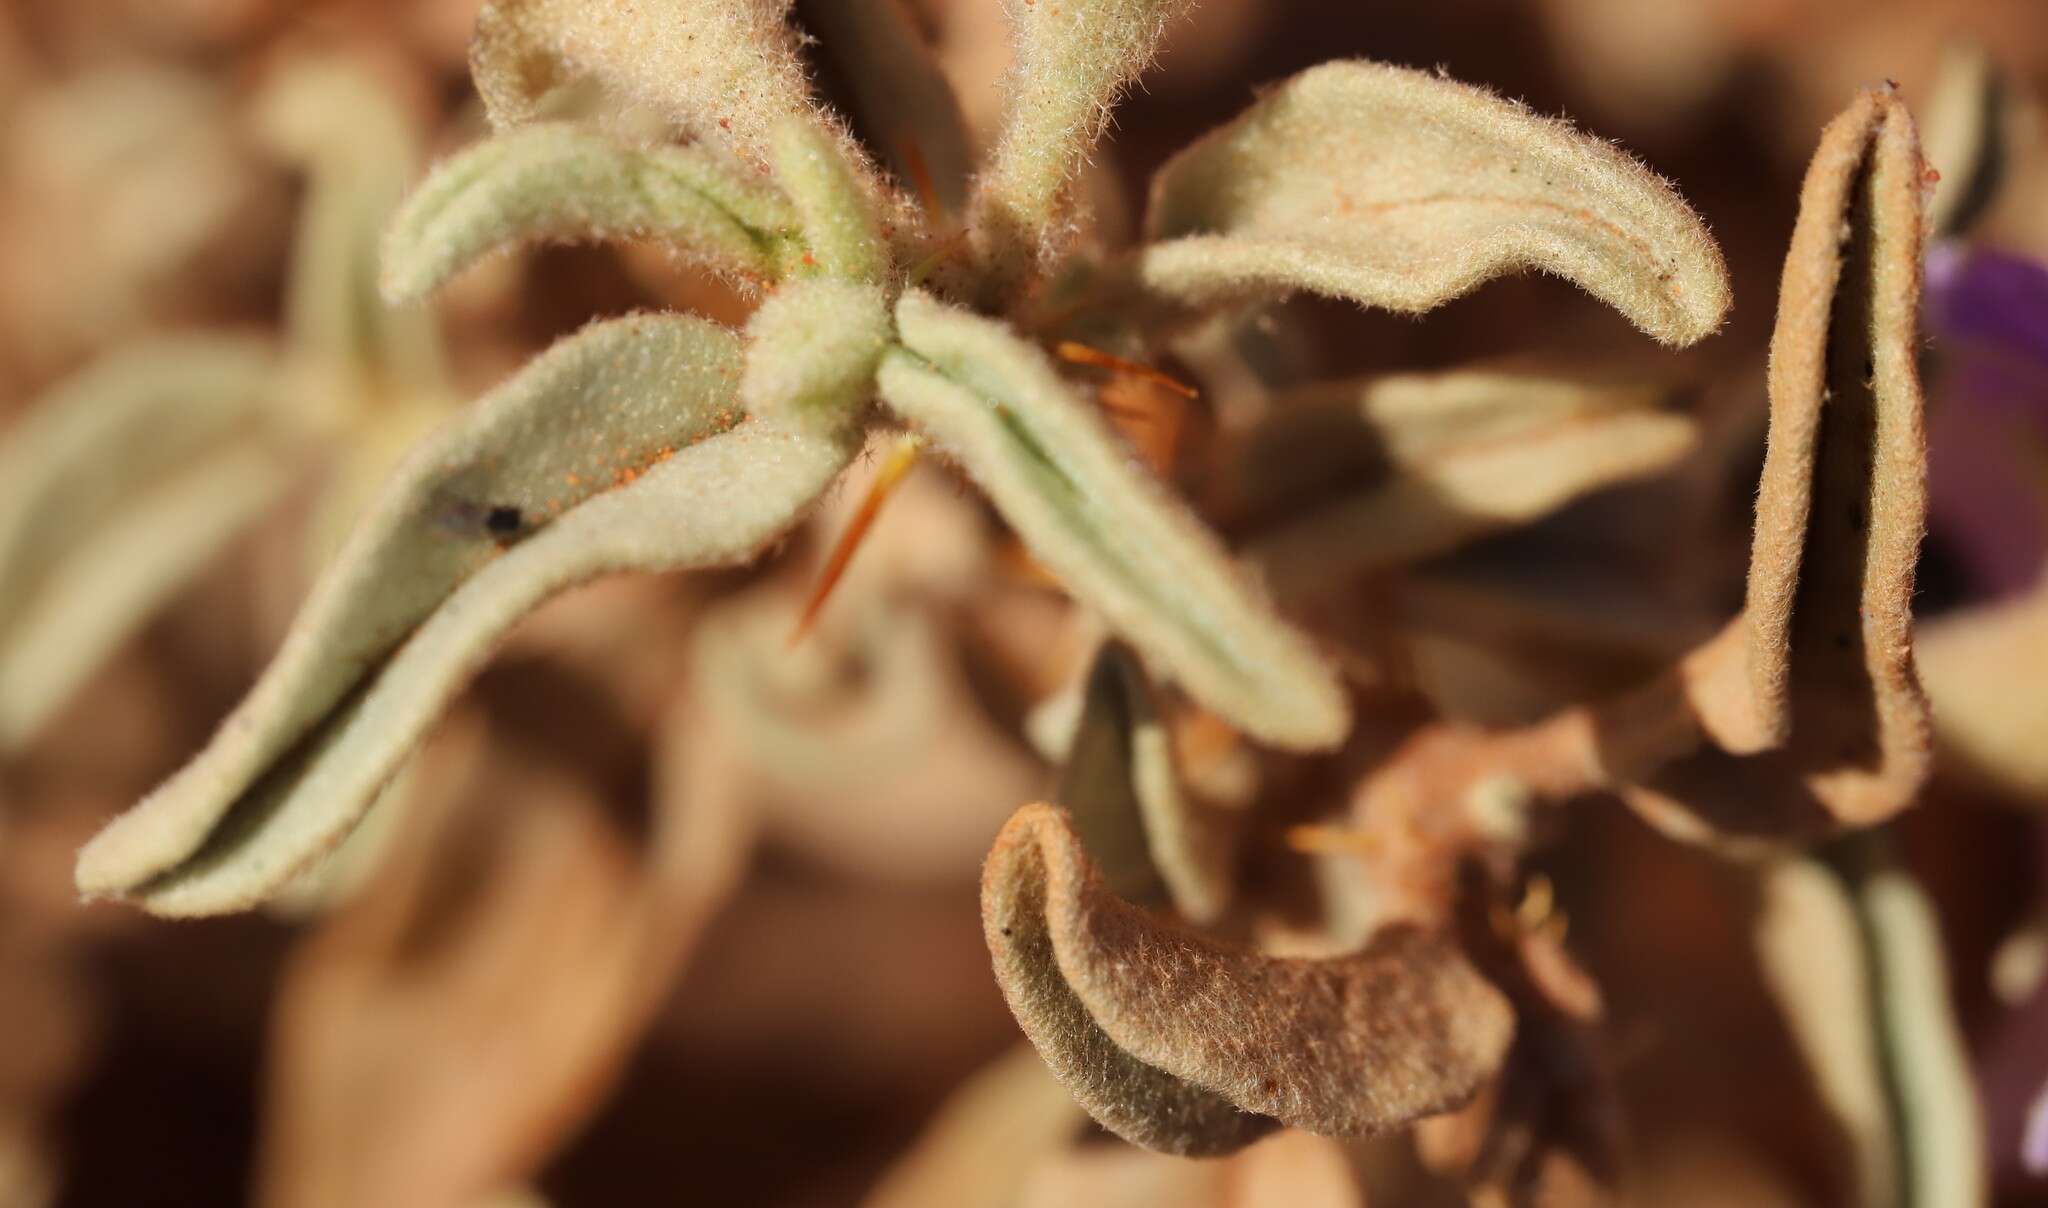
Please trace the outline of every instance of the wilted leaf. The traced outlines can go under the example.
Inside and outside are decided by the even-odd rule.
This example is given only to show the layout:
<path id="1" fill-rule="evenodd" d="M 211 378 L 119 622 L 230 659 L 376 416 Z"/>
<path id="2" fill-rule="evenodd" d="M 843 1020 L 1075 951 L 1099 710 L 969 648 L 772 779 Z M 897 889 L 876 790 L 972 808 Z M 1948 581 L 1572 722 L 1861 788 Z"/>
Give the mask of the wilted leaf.
<path id="1" fill-rule="evenodd" d="M 794 29 L 788 23 L 789 0 L 488 0 L 480 11 L 471 52 L 472 75 L 494 125 L 501 128 L 534 121 L 548 92 L 578 78 L 593 79 L 615 94 L 652 108 L 698 139 L 729 144 L 755 165 L 766 165 L 769 133 L 781 120 L 813 111 Z"/>
<path id="2" fill-rule="evenodd" d="M 1057 800 L 1068 809 L 1080 840 L 1104 876 L 1106 889 L 1118 898 L 1149 908 L 1172 904 L 1190 923 L 1214 924 L 1228 906 L 1234 889 L 1234 835 L 1228 821 L 1184 795 L 1172 735 L 1137 657 L 1115 641 L 1103 646 L 1088 677 L 1080 718 L 1055 791 Z"/>
<path id="3" fill-rule="evenodd" d="M 1926 512 L 1926 453 L 1918 359 L 1924 169 L 1911 116 L 1890 91 L 1869 91 L 1826 129 L 1808 174 L 1781 285 L 1780 311 L 1771 349 L 1769 447 L 1759 486 L 1747 598 L 1743 616 L 1680 671 L 1686 697 L 1709 738 L 1721 748 L 1667 769 L 1632 799 L 1660 823 L 1682 830 L 1808 827 L 1822 819 L 1869 825 L 1911 804 L 1930 768 L 1930 722 L 1913 663 L 1911 597 Z"/>
<path id="4" fill-rule="evenodd" d="M 1440 554 L 1487 534 L 1541 518 L 1580 495 L 1667 468 L 1693 447 L 1697 425 L 1688 417 L 1665 409 L 1667 392 L 1641 385 L 1608 385 L 1554 376 L 1476 370 L 1325 383 L 1277 399 L 1274 418 L 1250 435 L 1237 467 L 1244 507 L 1270 513 L 1282 499 L 1313 499 L 1314 507 L 1288 509 L 1286 522 L 1252 537 L 1247 549 L 1285 599 L 1316 588 L 1343 586 L 1361 574 Z"/>
<path id="5" fill-rule="evenodd" d="M 703 146 L 632 147 L 602 134 L 559 123 L 540 123 L 502 132 L 450 158 L 411 194 L 391 227 L 384 247 L 383 294 L 394 303 L 417 300 L 494 248 L 537 240 L 654 240 L 719 269 L 758 279 L 777 277 L 791 251 L 797 219 L 785 198 L 754 180 L 735 163 Z"/>
<path id="6" fill-rule="evenodd" d="M 960 461 L 1036 554 L 1078 600 L 1101 611 L 1111 626 L 1209 707 L 1265 742 L 1312 749 L 1338 744 L 1349 727 L 1348 706 L 1334 678 L 1307 642 L 1258 597 L 1210 533 L 1130 458 L 1094 412 L 1074 397 L 1045 355 L 998 324 L 911 292 L 897 306 L 901 347 L 884 358 L 879 383 L 885 401 Z"/>
<path id="7" fill-rule="evenodd" d="M 1830 1109 L 1835 1112 L 1856 1151 L 1858 1203 L 1931 1208 L 1966 1208 L 1985 1202 L 1986 1173 L 1978 1107 L 1967 1055 L 1951 1005 L 1939 926 L 1929 900 L 1906 873 L 1875 862 L 1871 851 L 1861 846 L 1825 860 L 1787 860 L 1767 870 L 1757 940 L 1765 971 Z"/>
<path id="8" fill-rule="evenodd" d="M 1426 311 L 1505 273 L 1533 268 L 1565 277 L 1619 310 L 1644 331 L 1665 343 L 1687 345 L 1715 331 L 1730 303 L 1722 255 L 1698 218 L 1666 184 L 1614 148 L 1479 89 L 1420 72 L 1363 62 L 1339 62 L 1305 71 L 1266 96 L 1245 115 L 1174 157 L 1155 179 L 1139 271 L 1147 287 L 1182 301 L 1200 303 L 1303 289 L 1397 311 Z"/>
<path id="9" fill-rule="evenodd" d="M 130 633 L 273 500 L 283 484 L 278 455 L 261 447 L 262 415 L 277 385 L 276 364 L 259 342 L 226 337 L 193 337 L 134 345 L 65 381 L 31 404 L 0 447 L 0 749 L 24 741 Z"/>
<path id="10" fill-rule="evenodd" d="M 1405 925 L 1385 929 L 1359 954 L 1321 960 L 1270 957 L 1169 924 L 1109 894 L 1062 810 L 1033 805 L 1017 813 L 999 837 L 983 874 L 983 919 L 999 983 L 1021 1025 L 1047 1062 L 1097 1120 L 1132 1142 L 1169 1153 L 1214 1154 L 1233 1151 L 1279 1123 L 1329 1135 L 1357 1136 L 1394 1128 L 1462 1104 L 1499 1065 L 1514 1027 L 1508 1004 L 1447 942 Z"/>
<path id="11" fill-rule="evenodd" d="M 85 894 L 130 897 L 163 914 L 208 913 L 244 907 L 271 892 L 345 835 L 374 794 L 508 628 L 543 599 L 608 572 L 723 565 L 746 560 L 793 526 L 853 453 L 843 441 L 741 422 L 731 399 L 740 368 L 737 338 L 703 321 L 664 315 L 604 322 L 556 345 L 416 453 L 311 597 L 273 664 L 203 753 L 82 851 L 77 879 Z"/>
<path id="12" fill-rule="evenodd" d="M 986 169 L 976 182 L 972 222 L 999 279 L 1019 277 L 1059 226 L 1066 187 L 1106 128 L 1113 102 L 1151 60 L 1170 22 L 1195 7 L 1190 0 L 1004 0 L 1014 29 L 1014 59 L 1004 80 L 1005 114 Z"/>

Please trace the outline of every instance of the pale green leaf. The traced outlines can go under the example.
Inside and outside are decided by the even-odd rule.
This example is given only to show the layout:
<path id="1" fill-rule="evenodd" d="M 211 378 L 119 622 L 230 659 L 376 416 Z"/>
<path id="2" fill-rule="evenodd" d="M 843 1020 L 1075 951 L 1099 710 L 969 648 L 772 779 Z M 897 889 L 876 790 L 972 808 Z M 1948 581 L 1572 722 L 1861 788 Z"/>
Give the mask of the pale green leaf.
<path id="1" fill-rule="evenodd" d="M 406 202 L 390 230 L 384 246 L 383 293 L 393 303 L 417 300 L 494 248 L 534 241 L 655 240 L 714 267 L 759 279 L 777 276 L 798 220 L 786 201 L 728 158 L 702 146 L 631 147 L 599 133 L 559 123 L 542 123 L 506 131 L 460 153 L 436 169 Z"/>
<path id="2" fill-rule="evenodd" d="M 1055 799 L 1070 812 L 1079 839 L 1105 875 L 1107 887 L 1121 899 L 1153 908 L 1171 903 L 1190 923 L 1214 924 L 1228 907 L 1234 887 L 1232 834 L 1215 812 L 1192 801 L 1183 791 L 1171 733 L 1141 665 L 1128 649 L 1113 641 L 1102 648 L 1089 675 L 1079 720 L 1055 792 Z"/>
<path id="3" fill-rule="evenodd" d="M 794 205 L 810 254 L 803 263 L 826 274 L 864 283 L 878 283 L 889 266 L 889 247 L 882 237 L 870 180 L 857 170 L 857 162 L 848 156 L 846 142 L 811 121 L 793 118 L 778 124 L 770 133 L 771 156 L 776 178 Z"/>
<path id="4" fill-rule="evenodd" d="M 378 263 L 382 234 L 416 173 L 420 150 L 410 119 L 375 77 L 344 60 L 315 58 L 287 65 L 257 100 L 257 128 L 274 151 L 303 169 L 309 179 L 297 223 L 286 305 L 290 352 L 318 376 L 355 398 L 393 390 L 430 392 L 445 389 L 446 367 L 438 330 L 430 313 L 393 311 L 378 296 Z"/>
<path id="5" fill-rule="evenodd" d="M 732 400 L 740 368 L 738 338 L 710 324 L 682 316 L 644 316 L 601 323 L 555 346 L 415 453 L 316 589 L 270 668 L 204 752 L 130 812 L 115 821 L 81 853 L 77 880 L 85 894 L 127 897 L 166 915 L 211 913 L 244 907 L 269 894 L 344 837 L 417 740 L 515 622 L 549 596 L 605 573 L 729 564 L 750 558 L 792 526 L 852 454 L 847 442 L 742 422 Z"/>
<path id="6" fill-rule="evenodd" d="M 1190 0 L 1004 0 L 1014 29 L 1014 59 L 1003 83 L 1007 107 L 987 168 L 975 185 L 974 225 L 998 276 L 1020 275 L 1062 218 L 1065 189 L 1107 127 L 1114 100 L 1151 61 L 1170 22 L 1195 7 Z"/>
<path id="7" fill-rule="evenodd" d="M 120 513 L 103 524 L 44 577 L 30 603 L 0 631 L 0 750 L 10 749 L 34 735 L 122 642 L 207 566 L 232 539 L 245 531 L 281 494 L 290 479 L 276 449 L 248 437 L 129 497 Z"/>
<path id="8" fill-rule="evenodd" d="M 790 0 L 488 0 L 480 11 L 471 53 L 472 74 L 494 125 L 501 127 L 534 121 L 548 92 L 575 79 L 594 79 L 616 95 L 653 109 L 696 138 L 730 145 L 753 164 L 766 164 L 769 132 L 787 117 L 811 114 L 812 104 L 794 30 L 787 21 Z"/>
<path id="9" fill-rule="evenodd" d="M 833 428 L 845 426 L 873 397 L 875 371 L 893 336 L 888 306 L 880 287 L 824 278 L 807 278 L 788 282 L 758 308 L 747 325 L 746 367 L 740 386 L 741 399 L 749 413 L 791 426 Z"/>
<path id="10" fill-rule="evenodd" d="M 1713 332 L 1730 304 L 1723 257 L 1701 222 L 1668 185 L 1610 145 L 1481 90 L 1422 72 L 1363 62 L 1337 62 L 1303 72 L 1266 96 L 1245 114 L 1174 157 L 1154 181 L 1139 275 L 1149 289 L 1194 305 L 1303 289 L 1395 311 L 1426 311 L 1505 273 L 1533 269 L 1562 276 L 1618 309 L 1645 332 L 1666 343 L 1687 345 Z"/>
<path id="11" fill-rule="evenodd" d="M 1767 870 L 1757 940 L 1765 972 L 1829 1108 L 1838 1116 L 1857 1154 L 1857 1203 L 1908 1208 L 1969 1208 L 1984 1202 L 1986 1178 L 1981 1121 L 1969 1061 L 1952 1004 L 1939 924 L 1926 893 L 1904 871 L 1890 865 L 1873 840 L 1861 838 L 1820 858 L 1781 861 Z"/>
<path id="12" fill-rule="evenodd" d="M 250 450 L 277 379 L 274 360 L 259 342 L 231 337 L 192 337 L 137 344 L 68 379 L 31 404 L 0 448 L 0 746 L 21 741 L 143 619 L 270 499 L 277 480 Z M 234 482 L 213 477 L 230 466 L 239 472 Z M 124 576 L 117 559 L 141 557 Z"/>
<path id="13" fill-rule="evenodd" d="M 883 399 L 963 465 L 1036 555 L 1078 599 L 1103 613 L 1110 625 L 1206 705 L 1265 742 L 1296 748 L 1334 747 L 1349 730 L 1349 708 L 1334 675 L 1304 638 L 1276 614 L 1197 519 L 1130 456 L 1096 413 L 1073 395 L 1046 355 L 999 324 L 910 292 L 898 303 L 897 324 L 903 346 L 886 355 L 878 381 Z"/>
<path id="14" fill-rule="evenodd" d="M 1652 386 L 1600 383 L 1543 374 L 1469 370 L 1324 383 L 1276 400 L 1273 419 L 1252 433 L 1238 462 L 1236 491 L 1252 513 L 1270 513 L 1291 499 L 1319 499 L 1313 507 L 1285 509 L 1286 521 L 1266 528 L 1246 546 L 1283 598 L 1355 582 L 1357 576 L 1450 551 L 1483 536 L 1541 518 L 1586 493 L 1668 468 L 1693 447 L 1698 426 L 1688 417 L 1665 409 L 1669 394 Z"/>

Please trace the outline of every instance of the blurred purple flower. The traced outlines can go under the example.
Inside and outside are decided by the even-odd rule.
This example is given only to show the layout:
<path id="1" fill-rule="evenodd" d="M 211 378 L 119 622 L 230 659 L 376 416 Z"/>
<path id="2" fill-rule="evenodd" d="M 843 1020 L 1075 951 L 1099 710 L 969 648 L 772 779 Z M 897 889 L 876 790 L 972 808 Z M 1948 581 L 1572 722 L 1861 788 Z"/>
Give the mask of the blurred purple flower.
<path id="1" fill-rule="evenodd" d="M 1931 248 L 1926 265 L 1925 316 L 1939 359 L 1929 423 L 1932 523 L 1963 559 L 1977 593 L 1997 595 L 2024 589 L 2038 578 L 2048 541 L 2048 268 L 2032 259 L 1944 242 Z"/>

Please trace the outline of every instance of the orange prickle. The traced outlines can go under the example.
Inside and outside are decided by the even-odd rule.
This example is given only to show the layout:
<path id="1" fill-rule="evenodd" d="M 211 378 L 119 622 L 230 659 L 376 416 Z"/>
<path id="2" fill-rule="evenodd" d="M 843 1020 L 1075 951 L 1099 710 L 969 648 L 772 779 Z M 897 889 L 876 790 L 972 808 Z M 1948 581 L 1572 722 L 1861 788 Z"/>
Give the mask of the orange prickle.
<path id="1" fill-rule="evenodd" d="M 817 583 L 789 639 L 791 647 L 802 640 L 812 628 L 823 607 L 842 578 L 854 555 L 889 498 L 918 460 L 923 444 L 921 437 L 907 435 L 897 441 L 885 457 L 868 491 L 832 550 Z"/>
<path id="2" fill-rule="evenodd" d="M 1164 388 L 1188 400 L 1194 400 L 1200 396 L 1197 390 L 1156 368 L 1122 358 L 1085 344 L 1073 341 L 1062 341 L 1055 346 L 1055 354 L 1061 359 L 1072 363 L 1107 369 L 1117 374 L 1141 379 Z"/>

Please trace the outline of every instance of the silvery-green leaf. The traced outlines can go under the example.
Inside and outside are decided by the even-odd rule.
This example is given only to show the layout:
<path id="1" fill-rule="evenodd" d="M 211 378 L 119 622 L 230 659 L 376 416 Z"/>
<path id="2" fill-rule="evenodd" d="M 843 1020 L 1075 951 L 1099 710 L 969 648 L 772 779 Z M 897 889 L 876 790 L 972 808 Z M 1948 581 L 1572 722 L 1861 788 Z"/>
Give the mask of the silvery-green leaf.
<path id="1" fill-rule="evenodd" d="M 831 3 L 812 5 L 804 14 L 805 23 L 818 31 L 826 53 L 842 67 L 863 129 L 882 160 L 906 183 L 915 184 L 916 164 L 921 160 L 941 208 L 957 217 L 964 203 L 967 180 L 974 166 L 964 119 L 953 91 L 904 0 L 835 0 Z"/>
<path id="2" fill-rule="evenodd" d="M 731 146 L 753 163 L 764 165 L 769 132 L 784 118 L 812 112 L 808 86 L 788 14 L 791 0 L 488 0 L 480 10 L 471 52 L 471 71 L 493 124 L 501 128 L 533 121 L 549 91 L 577 79 L 595 79 L 610 92 L 655 110 L 697 138 Z"/>
<path id="3" fill-rule="evenodd" d="M 67 379 L 31 405 L 0 447 L 0 702 L 0 745 L 20 741 L 141 619 L 269 501 L 278 485 L 275 474 L 250 450 L 276 379 L 275 361 L 258 341 L 229 337 L 192 337 L 134 345 Z M 108 558 L 138 558 L 124 575 Z M 217 476 L 230 467 L 241 473 L 233 482 Z"/>
<path id="4" fill-rule="evenodd" d="M 880 287 L 826 278 L 804 278 L 787 282 L 758 308 L 747 324 L 746 367 L 740 385 L 741 400 L 749 413 L 789 426 L 832 428 L 846 424 L 873 397 L 875 370 L 893 335 L 887 302 Z"/>
<path id="5" fill-rule="evenodd" d="M 1303 289 L 1397 311 L 1426 311 L 1505 273 L 1533 269 L 1562 276 L 1615 307 L 1646 332 L 1667 344 L 1690 344 L 1716 329 L 1731 301 L 1723 258 L 1702 223 L 1669 186 L 1615 148 L 1479 89 L 1431 74 L 1364 62 L 1336 62 L 1305 71 L 1265 96 L 1244 115 L 1175 156 L 1154 180 L 1139 273 L 1146 287 L 1180 301 L 1201 304 Z"/>
<path id="6" fill-rule="evenodd" d="M 431 314 L 393 310 L 384 304 L 377 289 L 381 234 L 415 175 L 419 153 L 411 121 L 374 77 L 341 59 L 312 59 L 285 67 L 257 101 L 257 125 L 268 144 L 306 171 L 309 178 L 297 224 L 286 305 L 292 355 L 307 360 L 312 381 L 326 382 L 338 397 L 306 402 L 361 406 L 362 397 L 388 391 L 437 391 L 445 388 L 446 370 L 440 337 Z"/>
<path id="7" fill-rule="evenodd" d="M 1190 0 L 1004 0 L 1014 29 L 1014 59 L 1003 84 L 1006 96 L 1005 116 L 987 167 L 975 186 L 974 225 L 999 276 L 1020 273 L 1060 216 L 1064 190 L 1106 128 L 1114 101 L 1151 61 L 1170 22 L 1195 7 Z"/>
<path id="8" fill-rule="evenodd" d="M 1966 1052 L 1950 1000 L 1939 926 L 1928 898 L 1909 875 L 1874 859 L 1867 840 L 1825 857 L 1781 861 L 1766 871 L 1757 942 L 1765 973 L 1829 1108 L 1835 1113 L 1857 1153 L 1857 1203 L 1905 1208 L 1971 1208 L 1985 1201 L 1981 1123 Z"/>
<path id="9" fill-rule="evenodd" d="M 889 248 L 881 233 L 869 181 L 846 152 L 846 142 L 811 121 L 793 117 L 777 124 L 768 135 L 774 174 L 794 207 L 809 253 L 802 263 L 826 274 L 862 283 L 879 283 L 888 266 Z"/>
<path id="10" fill-rule="evenodd" d="M 543 123 L 506 130 L 462 152 L 437 168 L 406 201 L 384 243 L 383 292 L 393 303 L 419 299 L 489 251 L 508 245 L 541 240 L 656 240 L 715 267 L 758 278 L 777 276 L 796 225 L 796 214 L 777 192 L 751 179 L 736 163 L 704 146 L 629 146 L 598 132 L 558 123 Z"/>
<path id="11" fill-rule="evenodd" d="M 1538 373 L 1466 370 L 1324 383 L 1293 392 L 1275 404 L 1272 419 L 1251 433 L 1237 462 L 1235 492 L 1249 511 L 1287 517 L 1263 528 L 1247 547 L 1283 598 L 1350 581 L 1357 575 L 1450 551 L 1484 535 L 1536 520 L 1586 493 L 1669 467 L 1693 447 L 1697 426 L 1690 418 L 1667 409 L 1668 393 L 1648 385 L 1594 382 Z M 1308 508 L 1282 506 L 1301 498 L 1319 501 Z"/>
<path id="12" fill-rule="evenodd" d="M 1262 740 L 1282 747 L 1317 748 L 1337 745 L 1349 729 L 1349 707 L 1334 674 L 1305 639 L 1274 612 L 1195 517 L 1132 458 L 1093 410 L 1074 396 L 1045 354 L 1002 325 L 912 292 L 897 304 L 900 347 L 885 356 L 878 381 L 883 399 L 964 466 L 1036 555 L 1078 599 L 1101 612 L 1111 626 L 1206 705 Z"/>
<path id="13" fill-rule="evenodd" d="M 1055 799 L 1069 811 L 1080 841 L 1103 872 L 1108 888 L 1121 899 L 1149 908 L 1171 903 L 1190 923 L 1213 924 L 1228 906 L 1233 889 L 1231 836 L 1221 822 L 1183 792 L 1171 734 L 1141 665 L 1128 649 L 1112 641 L 1103 646 L 1088 677 L 1081 713 L 1055 792 Z"/>
<path id="14" fill-rule="evenodd" d="M 515 621 L 553 594 L 606 573 L 732 564 L 750 558 L 792 526 L 852 454 L 845 439 L 790 432 L 742 419 L 733 402 L 740 357 L 737 337 L 709 323 L 681 316 L 644 316 L 599 323 L 552 348 L 414 453 L 318 586 L 267 672 L 200 755 L 83 850 L 77 880 L 87 895 L 121 896 L 166 915 L 211 913 L 244 907 L 272 892 L 342 838 L 424 732 Z"/>
<path id="15" fill-rule="evenodd" d="M 127 498 L 127 506 L 46 575 L 29 603 L 0 633 L 0 749 L 12 748 L 38 731 L 113 651 L 279 497 L 290 480 L 278 451 L 255 438 L 246 438 Z"/>

